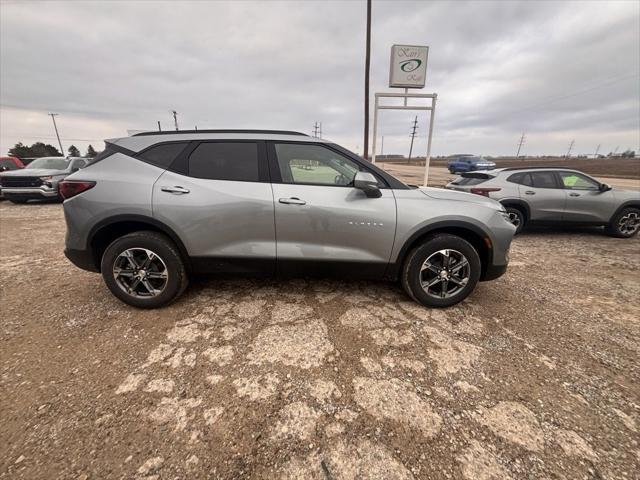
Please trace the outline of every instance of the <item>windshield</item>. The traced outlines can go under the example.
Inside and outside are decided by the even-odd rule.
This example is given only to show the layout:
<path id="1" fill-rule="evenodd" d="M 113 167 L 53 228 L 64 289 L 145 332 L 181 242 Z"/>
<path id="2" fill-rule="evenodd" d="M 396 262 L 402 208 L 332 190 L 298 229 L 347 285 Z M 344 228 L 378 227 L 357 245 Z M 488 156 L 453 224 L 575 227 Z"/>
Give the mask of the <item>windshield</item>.
<path id="1" fill-rule="evenodd" d="M 51 157 L 49 158 L 40 158 L 35 160 L 28 164 L 25 168 L 30 169 L 43 169 L 66 170 L 70 161 L 63 157 Z"/>

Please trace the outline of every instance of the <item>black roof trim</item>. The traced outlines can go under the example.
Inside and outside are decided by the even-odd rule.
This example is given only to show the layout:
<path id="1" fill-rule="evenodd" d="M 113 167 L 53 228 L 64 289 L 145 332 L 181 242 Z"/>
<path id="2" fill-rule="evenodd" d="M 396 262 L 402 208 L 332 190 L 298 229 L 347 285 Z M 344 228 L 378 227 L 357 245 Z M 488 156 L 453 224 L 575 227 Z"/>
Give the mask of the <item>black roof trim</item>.
<path id="1" fill-rule="evenodd" d="M 243 129 L 206 129 L 204 130 L 182 130 L 174 131 L 170 130 L 164 131 L 153 131 L 137 133 L 131 136 L 168 135 L 210 133 L 221 133 L 225 134 L 236 133 L 242 133 L 251 134 L 253 133 L 264 134 L 309 136 L 307 134 L 299 132 L 282 130 L 265 130 Z"/>
<path id="2" fill-rule="evenodd" d="M 563 166 L 534 166 L 528 167 L 522 166 L 524 167 L 509 167 L 501 168 L 501 171 L 509 171 L 524 170 L 547 169 L 559 169 L 580 171 L 576 169 L 571 167 Z"/>

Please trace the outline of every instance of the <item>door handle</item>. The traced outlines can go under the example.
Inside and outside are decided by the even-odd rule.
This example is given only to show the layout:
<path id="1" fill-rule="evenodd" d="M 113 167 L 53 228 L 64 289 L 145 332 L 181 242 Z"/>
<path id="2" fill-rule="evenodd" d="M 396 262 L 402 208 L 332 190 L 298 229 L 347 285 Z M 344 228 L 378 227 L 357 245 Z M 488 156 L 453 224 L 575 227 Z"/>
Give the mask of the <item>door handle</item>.
<path id="1" fill-rule="evenodd" d="M 578 193 L 570 193 L 569 196 L 574 197 L 578 197 L 581 195 Z"/>
<path id="2" fill-rule="evenodd" d="M 533 191 L 525 191 L 525 194 L 530 195 L 535 195 L 535 192 Z"/>
<path id="3" fill-rule="evenodd" d="M 306 204 L 306 201 L 300 199 L 296 197 L 291 197 L 289 198 L 281 198 L 280 197 L 279 202 L 283 204 L 304 205 Z"/>
<path id="4" fill-rule="evenodd" d="M 163 186 L 165 187 L 161 187 L 161 191 L 170 193 L 175 194 L 185 194 L 190 193 L 190 190 L 180 186 L 173 186 L 169 187 L 167 186 Z"/>

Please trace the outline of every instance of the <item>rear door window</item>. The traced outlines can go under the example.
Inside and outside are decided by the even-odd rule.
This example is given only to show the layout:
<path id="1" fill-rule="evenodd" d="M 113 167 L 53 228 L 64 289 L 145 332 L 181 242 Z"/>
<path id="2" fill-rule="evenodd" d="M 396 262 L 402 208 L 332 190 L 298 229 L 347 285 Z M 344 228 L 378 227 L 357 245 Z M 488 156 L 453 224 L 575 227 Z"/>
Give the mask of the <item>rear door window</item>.
<path id="1" fill-rule="evenodd" d="M 258 144 L 251 142 L 209 142 L 200 144 L 190 155 L 188 168 L 189 176 L 203 179 L 235 181 L 254 182 L 260 181 L 259 169 Z"/>
<path id="2" fill-rule="evenodd" d="M 539 172 L 532 172 L 530 173 L 532 180 L 532 186 L 538 188 L 558 188 L 556 180 L 555 173 L 548 171 L 543 171 Z"/>
<path id="3" fill-rule="evenodd" d="M 167 169 L 181 152 L 184 150 L 188 143 L 189 142 L 176 142 L 172 143 L 166 143 L 153 146 L 145 150 L 136 157 L 146 162 L 161 168 Z M 93 164 L 98 160 L 94 160 Z"/>

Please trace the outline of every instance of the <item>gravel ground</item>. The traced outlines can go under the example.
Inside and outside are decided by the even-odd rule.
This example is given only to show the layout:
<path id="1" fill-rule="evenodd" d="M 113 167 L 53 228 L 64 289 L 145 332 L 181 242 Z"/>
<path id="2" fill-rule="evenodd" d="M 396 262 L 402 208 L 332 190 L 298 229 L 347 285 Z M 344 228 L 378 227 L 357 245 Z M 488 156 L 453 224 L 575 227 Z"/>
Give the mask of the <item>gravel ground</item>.
<path id="1" fill-rule="evenodd" d="M 397 285 L 371 282 L 313 281 L 197 280 L 173 306 L 157 311 L 136 311 L 113 298 L 97 275 L 75 269 L 63 256 L 64 221 L 60 204 L 15 206 L 0 202 L 1 378 L 0 479 L 107 478 L 163 479 L 196 478 L 403 479 L 407 478 L 454 479 L 612 479 L 639 478 L 640 464 L 640 319 L 640 239 L 611 239 L 598 230 L 540 231 L 523 234 L 514 241 L 510 271 L 499 280 L 481 284 L 465 303 L 446 310 L 429 310 L 410 302 Z"/>

